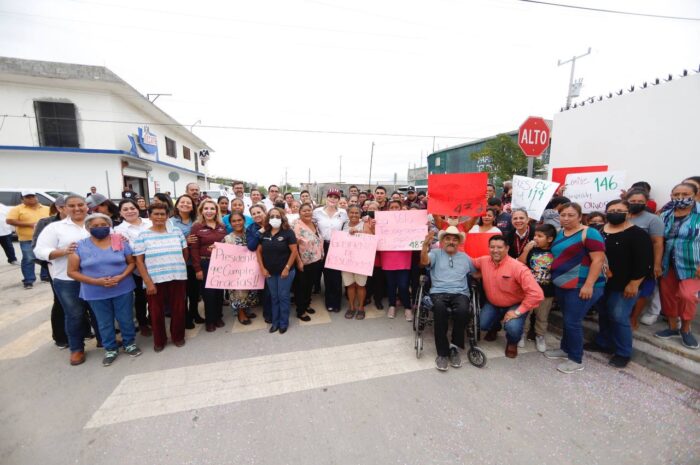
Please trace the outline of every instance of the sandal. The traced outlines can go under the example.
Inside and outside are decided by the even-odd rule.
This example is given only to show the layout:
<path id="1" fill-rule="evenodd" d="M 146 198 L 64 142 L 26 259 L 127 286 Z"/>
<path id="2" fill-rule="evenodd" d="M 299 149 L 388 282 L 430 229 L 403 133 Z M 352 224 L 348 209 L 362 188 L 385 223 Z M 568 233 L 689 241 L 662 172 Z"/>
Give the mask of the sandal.
<path id="1" fill-rule="evenodd" d="M 355 317 L 356 311 L 351 309 L 348 309 L 345 314 L 345 318 L 348 319 L 352 319 Z"/>
<path id="2" fill-rule="evenodd" d="M 365 319 L 365 310 L 358 310 L 355 317 L 357 320 L 361 320 Z"/>

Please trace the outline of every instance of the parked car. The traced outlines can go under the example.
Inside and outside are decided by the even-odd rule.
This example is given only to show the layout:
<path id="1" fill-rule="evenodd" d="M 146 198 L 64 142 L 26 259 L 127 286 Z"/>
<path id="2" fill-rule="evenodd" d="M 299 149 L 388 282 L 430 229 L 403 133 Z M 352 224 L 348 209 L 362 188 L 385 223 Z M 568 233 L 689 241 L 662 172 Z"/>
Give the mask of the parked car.
<path id="1" fill-rule="evenodd" d="M 0 203 L 10 207 L 13 207 L 22 203 L 21 192 L 25 190 L 31 190 L 37 193 L 38 200 L 42 205 L 49 206 L 54 202 L 57 197 L 64 195 L 69 195 L 74 194 L 73 192 L 61 189 L 31 188 L 8 188 L 0 187 Z"/>

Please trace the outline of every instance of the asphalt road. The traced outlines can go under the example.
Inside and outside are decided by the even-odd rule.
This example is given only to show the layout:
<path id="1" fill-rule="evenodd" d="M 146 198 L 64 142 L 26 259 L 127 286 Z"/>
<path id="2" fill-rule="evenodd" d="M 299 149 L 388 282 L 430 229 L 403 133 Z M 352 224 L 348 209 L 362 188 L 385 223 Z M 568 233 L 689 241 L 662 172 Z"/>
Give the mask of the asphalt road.
<path id="1" fill-rule="evenodd" d="M 226 327 L 213 333 L 188 330 L 187 343 L 182 349 L 169 345 L 159 355 L 153 352 L 149 338 L 137 339 L 145 354 L 133 360 L 122 354 L 110 368 L 101 367 L 102 352 L 91 345 L 85 365 L 69 367 L 68 352 L 52 345 L 48 320 L 51 298 L 48 284 L 37 284 L 31 292 L 20 289 L 20 268 L 2 264 L 0 274 L 0 465 L 75 464 L 380 464 L 687 464 L 700 464 L 700 394 L 633 363 L 623 372 L 608 367 L 602 357 L 587 356 L 585 371 L 567 376 L 555 371 L 556 363 L 535 352 L 532 343 L 515 361 L 503 357 L 504 340 L 481 344 L 489 355 L 489 364 L 481 370 L 468 365 L 442 373 L 435 370 L 432 336 L 427 335 L 424 356 L 418 361 L 413 350 L 411 325 L 402 319 L 388 320 L 381 311 L 362 321 L 346 321 L 341 314 L 328 315 L 316 301 L 317 314 L 311 324 L 298 325 L 296 321 L 286 334 L 269 334 L 262 323 L 243 328 L 226 311 Z"/>

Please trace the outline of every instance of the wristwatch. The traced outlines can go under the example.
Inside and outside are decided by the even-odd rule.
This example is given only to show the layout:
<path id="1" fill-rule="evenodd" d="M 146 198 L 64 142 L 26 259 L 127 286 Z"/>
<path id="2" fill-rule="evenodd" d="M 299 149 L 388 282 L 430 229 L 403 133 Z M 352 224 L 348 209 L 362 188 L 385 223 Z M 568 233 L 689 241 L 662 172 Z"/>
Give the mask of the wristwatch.
<path id="1" fill-rule="evenodd" d="M 522 316 L 522 313 L 518 310 L 516 309 L 514 312 L 514 314 L 518 317 Z"/>

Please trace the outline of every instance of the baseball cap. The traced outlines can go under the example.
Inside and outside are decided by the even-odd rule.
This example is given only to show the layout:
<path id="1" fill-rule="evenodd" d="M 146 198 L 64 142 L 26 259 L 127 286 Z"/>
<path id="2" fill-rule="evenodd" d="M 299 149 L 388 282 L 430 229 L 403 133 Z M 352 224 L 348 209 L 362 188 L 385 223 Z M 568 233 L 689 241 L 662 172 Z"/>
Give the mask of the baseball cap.
<path id="1" fill-rule="evenodd" d="M 21 196 L 23 197 L 30 196 L 35 196 L 38 194 L 33 190 L 22 190 L 21 192 Z"/>
<path id="2" fill-rule="evenodd" d="M 335 196 L 339 198 L 340 198 L 340 191 L 337 189 L 329 189 L 327 192 L 326 197 Z"/>
<path id="3" fill-rule="evenodd" d="M 100 205 L 108 200 L 104 195 L 98 193 L 94 193 L 96 194 L 92 194 L 87 200 L 86 203 L 88 207 L 88 208 L 93 209 Z"/>
<path id="4" fill-rule="evenodd" d="M 407 192 L 415 192 L 415 187 L 411 186 L 409 186 L 407 190 Z"/>

